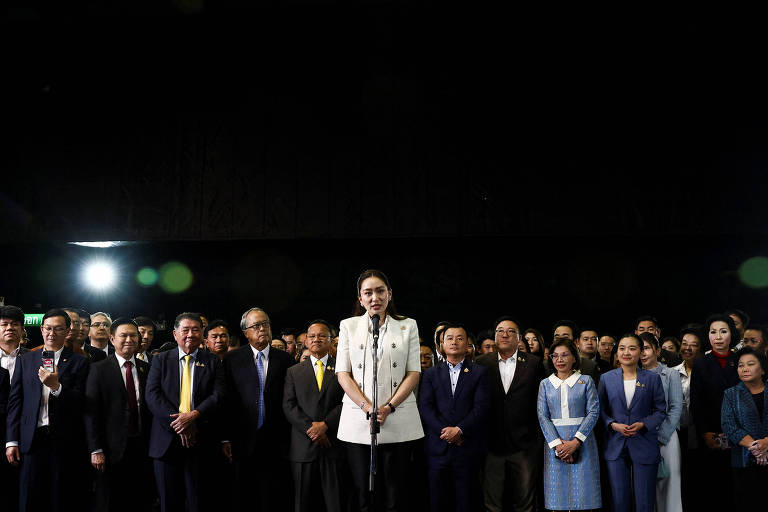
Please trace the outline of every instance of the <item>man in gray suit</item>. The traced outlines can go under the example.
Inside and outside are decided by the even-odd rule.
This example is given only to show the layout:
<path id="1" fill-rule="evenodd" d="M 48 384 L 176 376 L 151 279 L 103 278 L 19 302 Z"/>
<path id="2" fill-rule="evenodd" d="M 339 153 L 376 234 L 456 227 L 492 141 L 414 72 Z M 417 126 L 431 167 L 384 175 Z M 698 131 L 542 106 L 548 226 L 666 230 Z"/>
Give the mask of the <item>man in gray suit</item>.
<path id="1" fill-rule="evenodd" d="M 321 492 L 327 510 L 341 510 L 341 503 L 339 483 L 339 467 L 344 451 L 336 437 L 344 392 L 334 375 L 335 359 L 329 355 L 331 336 L 331 326 L 325 320 L 315 320 L 308 326 L 306 342 L 311 355 L 307 360 L 288 369 L 285 382 L 283 407 L 285 415 L 291 426 L 291 442 L 289 454 L 294 479 L 295 499 L 295 512 L 307 512 L 320 500 L 318 493 Z"/>

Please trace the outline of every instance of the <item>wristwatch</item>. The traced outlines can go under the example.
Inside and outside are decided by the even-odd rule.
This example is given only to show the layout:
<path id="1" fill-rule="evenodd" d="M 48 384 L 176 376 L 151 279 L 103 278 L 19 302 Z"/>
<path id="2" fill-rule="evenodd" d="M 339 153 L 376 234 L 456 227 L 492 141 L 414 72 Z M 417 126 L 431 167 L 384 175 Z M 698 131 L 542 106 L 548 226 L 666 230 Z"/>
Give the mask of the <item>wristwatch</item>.
<path id="1" fill-rule="evenodd" d="M 389 406 L 391 410 L 391 413 L 394 413 L 396 409 L 394 405 L 389 402 L 388 401 L 385 405 Z"/>

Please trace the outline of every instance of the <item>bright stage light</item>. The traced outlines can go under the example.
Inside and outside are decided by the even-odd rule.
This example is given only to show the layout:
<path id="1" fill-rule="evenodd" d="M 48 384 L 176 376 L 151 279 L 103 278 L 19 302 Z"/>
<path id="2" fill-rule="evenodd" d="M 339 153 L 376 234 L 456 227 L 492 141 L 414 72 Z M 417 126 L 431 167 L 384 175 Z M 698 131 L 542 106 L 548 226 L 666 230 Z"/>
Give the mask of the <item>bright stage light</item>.
<path id="1" fill-rule="evenodd" d="M 94 290 L 103 291 L 113 287 L 116 281 L 117 273 L 115 268 L 111 263 L 104 261 L 95 261 L 85 265 L 83 272 L 83 281 L 86 286 Z"/>

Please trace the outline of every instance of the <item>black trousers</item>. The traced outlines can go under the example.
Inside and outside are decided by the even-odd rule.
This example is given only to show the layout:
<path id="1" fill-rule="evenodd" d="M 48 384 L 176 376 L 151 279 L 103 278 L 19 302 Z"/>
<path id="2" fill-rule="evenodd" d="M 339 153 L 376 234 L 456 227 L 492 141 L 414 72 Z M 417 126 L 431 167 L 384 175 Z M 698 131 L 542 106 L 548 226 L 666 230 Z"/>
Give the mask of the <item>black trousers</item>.
<path id="1" fill-rule="evenodd" d="M 19 479 L 19 510 L 23 512 L 52 512 L 74 510 L 81 510 L 87 507 L 87 500 L 89 496 L 87 485 L 89 478 L 84 465 L 87 452 L 83 444 L 70 440 L 55 440 L 47 426 L 36 429 L 29 453 L 21 454 L 21 463 Z"/>
<path id="2" fill-rule="evenodd" d="M 291 473 L 287 460 L 279 453 L 260 452 L 257 450 L 252 456 L 240 458 L 236 464 L 238 495 L 237 503 L 234 509 L 246 512 L 289 512 L 292 499 L 290 488 Z"/>
<path id="3" fill-rule="evenodd" d="M 315 461 L 307 462 L 290 462 L 293 475 L 294 489 L 294 512 L 319 512 L 324 510 L 328 512 L 341 511 L 341 498 L 339 480 L 339 473 L 336 460 L 325 456 L 319 456 Z"/>
<path id="4" fill-rule="evenodd" d="M 411 446 L 410 442 L 379 444 L 377 450 L 377 471 L 375 485 L 374 501 L 372 501 L 369 489 L 370 459 L 370 445 L 347 443 L 348 461 L 353 478 L 358 508 L 362 512 L 384 511 L 388 512 L 403 511 L 407 509 L 404 500 L 409 471 L 408 463 Z"/>
<path id="5" fill-rule="evenodd" d="M 149 510 L 151 505 L 151 494 L 145 491 L 150 480 L 147 471 L 147 447 L 146 442 L 139 438 L 128 438 L 123 460 L 117 463 L 111 463 L 107 454 L 106 468 L 104 472 L 100 472 L 92 468 L 94 475 L 94 493 L 91 509 L 95 512 L 109 511 L 122 512 L 143 512 Z M 126 495 L 126 482 L 133 482 L 129 487 L 141 490 Z"/>
<path id="6" fill-rule="evenodd" d="M 154 472 L 160 498 L 161 512 L 195 512 L 212 510 L 213 499 L 211 486 L 206 478 L 209 469 L 203 463 L 209 451 L 216 449 L 217 443 L 201 443 L 191 448 L 182 447 L 180 437 L 177 436 L 164 456 L 154 460 Z"/>

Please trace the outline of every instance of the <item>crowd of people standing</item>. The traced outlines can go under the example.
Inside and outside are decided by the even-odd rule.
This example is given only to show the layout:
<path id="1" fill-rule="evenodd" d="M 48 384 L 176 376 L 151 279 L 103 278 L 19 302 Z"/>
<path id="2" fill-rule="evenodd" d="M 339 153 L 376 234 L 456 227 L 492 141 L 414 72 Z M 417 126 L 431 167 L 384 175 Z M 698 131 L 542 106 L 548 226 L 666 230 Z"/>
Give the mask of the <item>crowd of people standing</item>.
<path id="1" fill-rule="evenodd" d="M 678 336 L 662 337 L 657 319 L 643 315 L 627 333 L 615 337 L 564 319 L 555 323 L 550 337 L 509 315 L 497 319 L 490 330 L 475 335 L 459 322 L 440 322 L 427 340 L 420 338 L 416 321 L 397 313 L 388 277 L 378 270 L 367 270 L 356 281 L 356 312 L 337 326 L 322 319 L 311 320 L 302 332 L 285 330 L 275 339 L 267 311 L 253 306 L 243 313 L 238 327 L 191 312 L 179 313 L 174 322 L 173 341 L 154 348 L 155 323 L 148 317 L 118 318 L 74 308 L 52 309 L 43 316 L 41 347 L 24 347 L 24 311 L 12 305 L 0 308 L 0 428 L 6 456 L 0 465 L 5 505 L 22 510 L 176 510 L 349 511 L 399 510 L 514 511 L 564 510 L 653 511 L 704 510 L 729 504 L 756 506 L 761 482 L 768 476 L 768 394 L 765 389 L 767 332 L 738 310 L 710 316 L 704 323 L 685 325 Z"/>

